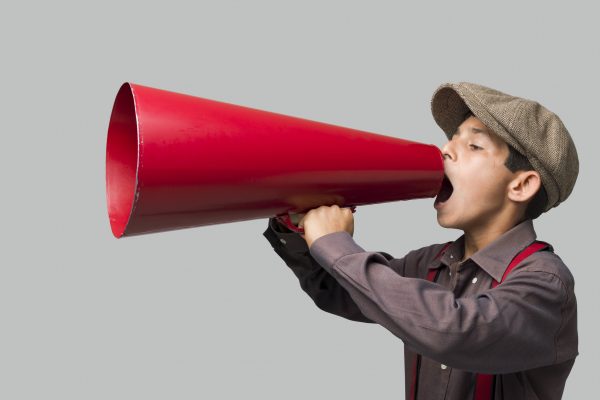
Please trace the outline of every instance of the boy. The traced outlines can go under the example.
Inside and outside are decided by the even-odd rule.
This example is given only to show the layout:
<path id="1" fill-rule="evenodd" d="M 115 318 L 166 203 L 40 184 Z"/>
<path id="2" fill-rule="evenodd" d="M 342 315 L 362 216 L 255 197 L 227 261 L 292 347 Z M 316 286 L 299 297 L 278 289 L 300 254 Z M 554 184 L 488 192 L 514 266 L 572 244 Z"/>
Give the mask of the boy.
<path id="1" fill-rule="evenodd" d="M 292 232 L 272 217 L 264 234 L 278 254 L 298 277 L 302 288 L 321 309 L 351 320 L 381 324 L 405 343 L 405 394 L 407 399 L 560 399 L 578 351 L 574 280 L 567 267 L 548 244 L 537 242 L 532 220 L 565 200 L 573 189 L 578 173 L 578 157 L 571 137 L 559 118 L 538 103 L 506 94 L 477 84 L 462 82 L 457 84 L 443 84 L 434 93 L 431 104 L 434 119 L 450 139 L 442 149 L 446 179 L 434 203 L 438 222 L 442 227 L 460 229 L 465 233 L 451 244 L 435 244 L 411 251 L 402 258 L 394 258 L 387 253 L 366 251 L 353 241 L 353 216 L 351 210 L 336 206 L 322 206 L 306 213 L 298 224 L 304 228 L 304 236 Z"/>

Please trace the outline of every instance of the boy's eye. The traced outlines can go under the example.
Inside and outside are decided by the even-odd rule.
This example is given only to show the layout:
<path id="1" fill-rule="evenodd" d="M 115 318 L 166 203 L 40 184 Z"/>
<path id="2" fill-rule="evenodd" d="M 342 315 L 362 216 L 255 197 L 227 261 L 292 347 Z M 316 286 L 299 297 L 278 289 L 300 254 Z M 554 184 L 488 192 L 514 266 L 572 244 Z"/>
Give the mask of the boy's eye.
<path id="1" fill-rule="evenodd" d="M 474 149 L 476 150 L 481 149 L 483 148 L 476 145 L 472 144 L 469 145 L 469 146 Z"/>

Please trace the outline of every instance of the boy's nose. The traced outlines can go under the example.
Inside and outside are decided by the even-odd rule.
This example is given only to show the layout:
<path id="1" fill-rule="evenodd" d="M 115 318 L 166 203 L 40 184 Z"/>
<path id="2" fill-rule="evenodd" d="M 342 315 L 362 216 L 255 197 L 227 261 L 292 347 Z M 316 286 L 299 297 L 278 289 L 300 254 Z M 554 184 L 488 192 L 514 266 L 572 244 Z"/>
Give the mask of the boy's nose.
<path id="1" fill-rule="evenodd" d="M 448 159 L 455 160 L 455 154 L 452 148 L 451 141 L 448 141 L 442 148 L 442 153 L 444 161 Z"/>

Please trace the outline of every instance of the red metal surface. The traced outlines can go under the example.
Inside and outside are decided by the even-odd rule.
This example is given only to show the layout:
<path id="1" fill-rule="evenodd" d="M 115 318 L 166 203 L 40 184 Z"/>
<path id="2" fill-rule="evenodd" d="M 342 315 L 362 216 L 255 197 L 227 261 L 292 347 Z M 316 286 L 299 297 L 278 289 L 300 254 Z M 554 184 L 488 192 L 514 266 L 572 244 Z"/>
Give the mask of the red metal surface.
<path id="1" fill-rule="evenodd" d="M 323 205 L 354 206 L 436 196 L 443 180 L 443 162 L 440 150 L 435 146 L 211 100 L 152 88 L 125 82 L 116 96 L 108 128 L 106 160 L 106 183 L 108 212 L 112 233 L 117 237 L 269 217 L 301 212 Z"/>

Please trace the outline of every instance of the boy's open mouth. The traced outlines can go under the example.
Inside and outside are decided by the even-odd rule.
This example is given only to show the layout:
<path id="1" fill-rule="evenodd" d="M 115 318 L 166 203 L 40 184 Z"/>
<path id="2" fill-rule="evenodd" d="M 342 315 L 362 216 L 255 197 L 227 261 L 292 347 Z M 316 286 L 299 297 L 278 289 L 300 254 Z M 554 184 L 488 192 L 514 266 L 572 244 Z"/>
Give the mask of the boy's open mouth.
<path id="1" fill-rule="evenodd" d="M 453 186 L 452 184 L 446 175 L 444 175 L 444 177 L 441 188 L 435 200 L 434 204 L 437 204 L 446 202 L 451 196 L 453 192 Z"/>

